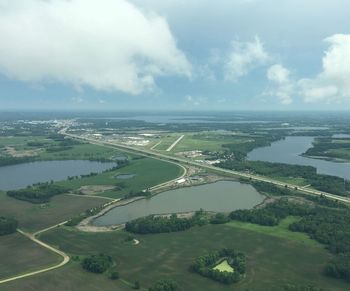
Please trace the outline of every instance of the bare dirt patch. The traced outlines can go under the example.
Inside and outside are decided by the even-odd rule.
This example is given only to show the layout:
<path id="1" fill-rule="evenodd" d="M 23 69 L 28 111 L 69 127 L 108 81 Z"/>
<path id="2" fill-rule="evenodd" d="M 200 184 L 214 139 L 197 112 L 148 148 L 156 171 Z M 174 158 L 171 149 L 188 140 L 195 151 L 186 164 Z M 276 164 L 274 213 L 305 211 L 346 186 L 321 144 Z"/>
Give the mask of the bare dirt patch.
<path id="1" fill-rule="evenodd" d="M 87 185 L 80 187 L 78 190 L 79 193 L 85 195 L 96 195 L 96 194 L 111 190 L 115 189 L 115 186 L 107 185 Z"/>

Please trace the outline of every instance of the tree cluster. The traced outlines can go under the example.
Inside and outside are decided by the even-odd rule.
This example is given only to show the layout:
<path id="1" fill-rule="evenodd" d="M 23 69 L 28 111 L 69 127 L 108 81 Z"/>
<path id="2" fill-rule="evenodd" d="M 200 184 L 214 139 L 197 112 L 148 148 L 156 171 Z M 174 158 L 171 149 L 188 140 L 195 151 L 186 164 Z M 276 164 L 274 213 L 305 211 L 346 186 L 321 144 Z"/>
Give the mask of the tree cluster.
<path id="1" fill-rule="evenodd" d="M 271 226 L 278 225 L 280 221 L 290 215 L 302 216 L 307 214 L 311 211 L 310 207 L 302 204 L 296 203 L 292 203 L 285 199 L 281 199 L 276 202 L 267 205 L 266 207 L 258 209 L 242 210 L 237 210 L 230 213 L 230 219 L 235 220 L 246 222 L 262 225 Z"/>
<path id="2" fill-rule="evenodd" d="M 179 291 L 181 290 L 177 283 L 175 281 L 168 279 L 164 279 L 156 282 L 154 286 L 149 288 L 148 291 Z"/>
<path id="3" fill-rule="evenodd" d="M 81 266 L 86 270 L 93 273 L 103 273 L 109 269 L 112 265 L 113 262 L 111 257 L 107 255 L 103 254 L 100 254 L 96 255 L 92 255 L 83 259 L 81 263 Z"/>
<path id="4" fill-rule="evenodd" d="M 51 197 L 55 196 L 60 194 L 67 193 L 70 189 L 66 187 L 50 183 L 40 183 L 33 186 L 28 186 L 28 187 L 24 189 L 14 190 L 7 191 L 7 195 L 14 198 L 21 200 L 27 201 L 33 203 L 45 203 L 49 201 Z"/>
<path id="5" fill-rule="evenodd" d="M 15 232 L 17 228 L 18 224 L 17 220 L 11 218 L 0 216 L 0 236 L 10 234 Z"/>
<path id="6" fill-rule="evenodd" d="M 232 249 L 221 249 L 221 250 L 208 253 L 197 258 L 194 262 L 190 267 L 190 270 L 210 279 L 220 282 L 220 283 L 229 284 L 237 282 L 244 276 L 246 270 L 245 261 L 245 255 Z M 232 272 L 220 271 L 213 268 L 224 259 L 228 261 L 229 265 L 235 270 Z"/>
<path id="7" fill-rule="evenodd" d="M 303 217 L 300 221 L 295 222 L 289 226 L 289 230 L 307 233 L 312 238 L 323 244 L 327 245 L 327 247 L 332 253 L 336 254 L 335 258 L 326 266 L 326 274 L 333 277 L 346 279 L 350 281 L 350 231 L 349 227 L 350 221 L 350 209 L 346 208 L 343 209 L 335 208 L 316 207 L 311 214 Z"/>
<path id="8" fill-rule="evenodd" d="M 136 219 L 126 223 L 125 228 L 129 232 L 142 234 L 155 233 L 161 233 L 182 231 L 188 229 L 193 226 L 193 220 L 191 219 L 179 218 L 175 215 L 171 215 L 170 217 L 157 216 L 153 215 L 149 215 L 149 216 Z"/>

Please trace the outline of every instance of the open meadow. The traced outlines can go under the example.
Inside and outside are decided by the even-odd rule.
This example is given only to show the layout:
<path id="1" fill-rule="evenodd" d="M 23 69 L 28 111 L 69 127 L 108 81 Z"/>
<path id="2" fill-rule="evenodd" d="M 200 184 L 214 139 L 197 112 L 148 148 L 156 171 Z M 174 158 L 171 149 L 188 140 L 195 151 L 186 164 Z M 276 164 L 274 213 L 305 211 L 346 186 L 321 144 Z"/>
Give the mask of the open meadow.
<path id="1" fill-rule="evenodd" d="M 231 224 L 229 225 L 210 225 L 202 227 L 196 227 L 187 231 L 175 233 L 136 236 L 141 244 L 133 245 L 125 241 L 127 233 L 123 231 L 96 234 L 90 233 L 83 233 L 70 228 L 62 228 L 45 233 L 40 237 L 46 242 L 59 247 L 66 252 L 72 255 L 80 255 L 95 254 L 103 252 L 111 256 L 116 262 L 120 277 L 130 282 L 140 281 L 141 286 L 150 287 L 157 279 L 170 278 L 175 280 L 186 290 L 273 290 L 286 284 L 309 285 L 321 286 L 330 290 L 347 290 L 347 283 L 326 277 L 322 274 L 325 262 L 332 256 L 321 246 L 307 242 L 308 237 L 291 239 L 292 233 L 284 238 L 280 235 L 271 234 L 260 231 L 246 229 L 237 225 Z M 236 249 L 245 253 L 247 257 L 247 277 L 237 284 L 229 286 L 219 284 L 190 272 L 188 268 L 195 258 L 209 250 L 219 249 L 224 247 Z M 110 280 L 106 278 L 102 281 L 103 290 L 110 290 Z M 15 284 L 19 288 L 23 284 L 39 281 L 32 279 L 26 279 Z M 51 286 L 52 290 L 59 290 L 60 286 Z M 86 285 L 83 290 L 91 290 Z M 59 272 L 64 272 L 65 267 Z M 103 274 L 98 278 L 104 278 Z M 45 280 L 39 280 L 42 284 Z M 17 290 L 9 288 L 6 290 Z M 46 284 L 51 284 L 49 280 Z"/>

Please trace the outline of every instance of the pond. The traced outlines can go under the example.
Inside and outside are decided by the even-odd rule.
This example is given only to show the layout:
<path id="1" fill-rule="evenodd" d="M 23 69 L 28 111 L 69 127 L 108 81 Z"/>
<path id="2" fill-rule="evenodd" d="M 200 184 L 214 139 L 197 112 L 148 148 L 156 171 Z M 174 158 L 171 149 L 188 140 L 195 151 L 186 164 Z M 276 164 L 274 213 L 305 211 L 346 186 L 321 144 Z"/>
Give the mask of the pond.
<path id="1" fill-rule="evenodd" d="M 346 179 L 350 179 L 350 163 L 343 163 L 325 160 L 309 158 L 300 155 L 313 145 L 312 144 L 314 137 L 302 136 L 290 136 L 282 140 L 272 143 L 271 146 L 263 147 L 255 149 L 248 154 L 248 160 L 257 160 L 271 162 L 302 165 L 315 167 L 318 173 L 341 177 Z"/>
<path id="2" fill-rule="evenodd" d="M 64 160 L 60 161 L 39 161 L 6 166 L 0 167 L 0 190 L 12 190 L 24 188 L 35 183 L 52 181 L 58 181 L 67 179 L 70 176 L 86 175 L 92 172 L 100 173 L 117 165 L 116 163 L 104 163 L 95 161 L 81 160 Z"/>
<path id="3" fill-rule="evenodd" d="M 188 187 L 166 191 L 155 196 L 149 199 L 142 199 L 126 205 L 113 208 L 108 212 L 92 221 L 95 226 L 104 226 L 121 224 L 134 219 L 152 214 L 162 214 L 188 212 L 202 209 L 215 212 L 229 212 L 238 209 L 249 209 L 262 202 L 265 197 L 256 191 L 252 186 L 233 181 L 221 181 L 210 184 Z"/>
<path id="4" fill-rule="evenodd" d="M 117 179 L 126 180 L 126 179 L 130 179 L 136 176 L 136 174 L 126 173 L 124 174 L 120 174 L 114 177 Z"/>

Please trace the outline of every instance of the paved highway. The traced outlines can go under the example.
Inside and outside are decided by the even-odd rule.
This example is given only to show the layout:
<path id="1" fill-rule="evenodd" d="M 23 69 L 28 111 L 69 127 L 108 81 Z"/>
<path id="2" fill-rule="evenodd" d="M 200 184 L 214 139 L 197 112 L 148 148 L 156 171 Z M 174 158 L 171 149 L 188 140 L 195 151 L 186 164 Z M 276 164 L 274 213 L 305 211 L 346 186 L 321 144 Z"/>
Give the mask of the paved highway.
<path id="1" fill-rule="evenodd" d="M 65 131 L 68 129 L 62 129 L 60 133 L 70 137 L 86 141 L 95 144 L 105 146 L 118 148 L 123 150 L 151 157 L 181 164 L 194 166 L 238 177 L 246 178 L 251 180 L 258 181 L 266 182 L 278 186 L 286 187 L 292 189 L 296 188 L 301 192 L 311 195 L 323 195 L 326 197 L 350 204 L 350 198 L 345 197 L 313 189 L 300 187 L 289 183 L 285 183 L 266 177 L 257 175 L 249 174 L 237 171 L 226 169 L 221 168 L 210 165 L 189 160 L 180 157 L 170 156 L 157 152 L 146 149 L 142 149 L 118 143 L 106 141 L 101 141 L 68 133 Z"/>

